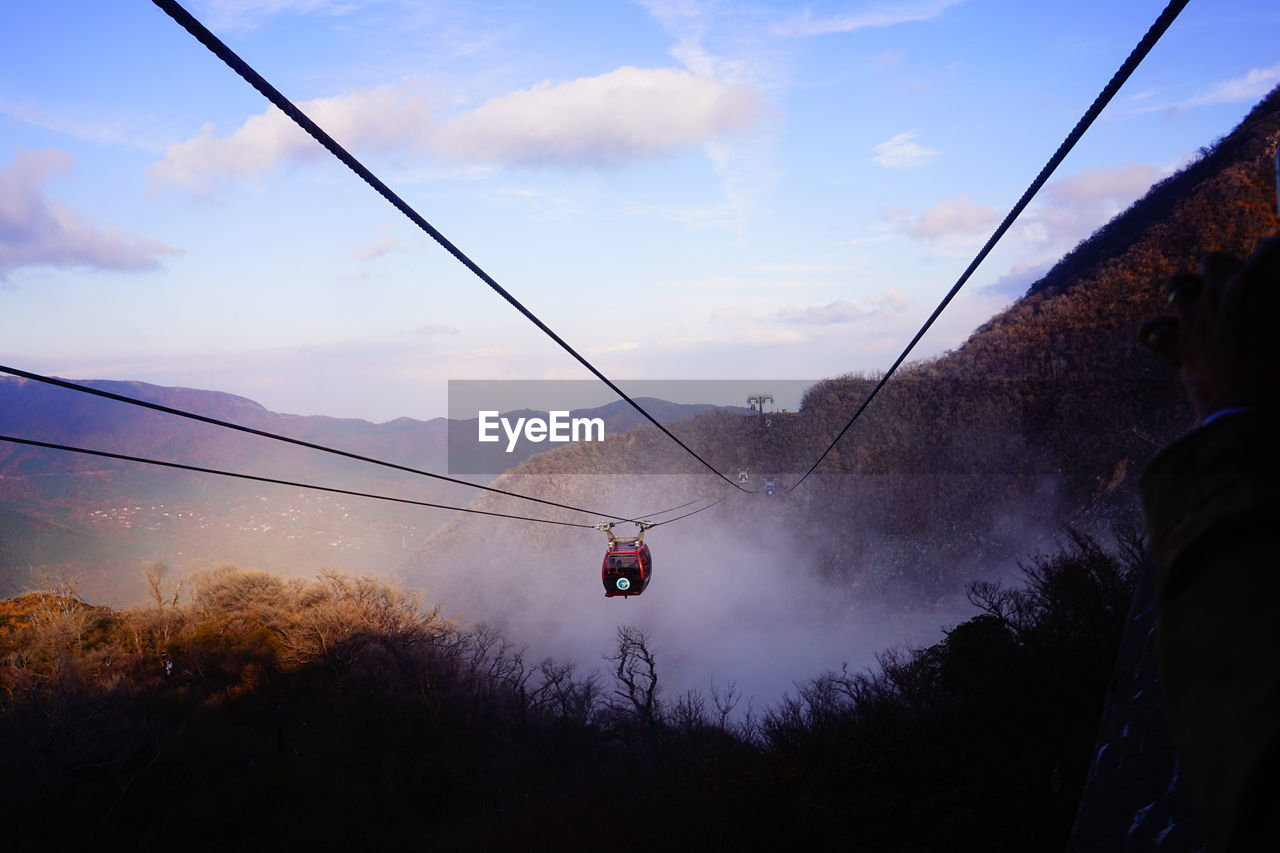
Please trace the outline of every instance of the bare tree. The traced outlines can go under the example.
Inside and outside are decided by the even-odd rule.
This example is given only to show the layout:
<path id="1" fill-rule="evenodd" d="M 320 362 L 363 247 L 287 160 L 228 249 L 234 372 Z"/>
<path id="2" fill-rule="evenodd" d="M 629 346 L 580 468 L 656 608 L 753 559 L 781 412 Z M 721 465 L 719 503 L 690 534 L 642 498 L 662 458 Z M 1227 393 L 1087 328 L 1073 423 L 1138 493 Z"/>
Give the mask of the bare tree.
<path id="1" fill-rule="evenodd" d="M 584 724 L 588 723 L 597 709 L 597 703 L 602 690 L 599 673 L 594 671 L 582 680 L 575 680 L 576 665 L 572 663 L 557 663 L 548 657 L 537 667 L 542 682 L 535 692 L 537 706 L 547 709 L 560 717 Z"/>
<path id="2" fill-rule="evenodd" d="M 47 641 L 54 646 L 67 650 L 79 650 L 86 630 L 91 620 L 92 608 L 78 599 L 74 581 L 64 581 L 49 587 L 47 592 L 38 593 L 38 605 L 33 611 L 34 620 Z"/>
<path id="3" fill-rule="evenodd" d="M 711 689 L 711 698 L 717 714 L 717 725 L 722 731 L 726 728 L 728 719 L 741 699 L 741 691 L 736 688 L 736 681 L 730 680 L 722 687 L 717 686 L 712 680 Z"/>
<path id="4" fill-rule="evenodd" d="M 150 598 L 158 609 L 173 608 L 178 605 L 183 589 L 183 580 L 170 578 L 170 568 L 164 562 L 148 562 L 143 564 L 143 570 Z"/>
<path id="5" fill-rule="evenodd" d="M 687 690 L 677 699 L 671 712 L 671 721 L 676 728 L 688 733 L 692 733 L 706 726 L 708 721 L 707 717 L 705 696 L 699 691 L 691 688 Z"/>
<path id="6" fill-rule="evenodd" d="M 610 708 L 632 715 L 645 726 L 652 726 L 658 721 L 661 711 L 658 695 L 659 690 L 655 656 L 649 647 L 650 638 L 646 632 L 632 626 L 620 626 L 618 630 L 618 642 L 616 652 L 604 658 L 611 663 L 616 684 L 614 691 L 615 700 L 610 703 Z"/>

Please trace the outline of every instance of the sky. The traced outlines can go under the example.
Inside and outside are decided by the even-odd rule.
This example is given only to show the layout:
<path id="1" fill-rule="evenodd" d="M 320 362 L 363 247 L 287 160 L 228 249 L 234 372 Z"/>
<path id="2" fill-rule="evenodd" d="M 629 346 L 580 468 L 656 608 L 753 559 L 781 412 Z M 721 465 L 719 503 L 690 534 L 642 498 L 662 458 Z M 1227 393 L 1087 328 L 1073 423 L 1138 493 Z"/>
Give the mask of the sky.
<path id="1" fill-rule="evenodd" d="M 422 0 L 190 0 L 186 7 L 555 330 L 625 388 L 626 379 L 814 379 L 888 366 L 1164 6 L 1163 0 L 1028 3 L 1023 0 L 900 0 L 799 3 L 696 0 L 474 3 Z M 586 379 L 583 368 L 286 119 L 155 6 L 143 0 L 8 0 L 0 19 L 0 357 L 11 366 L 80 379 L 127 379 L 240 393 L 278 411 L 383 420 L 444 416 L 448 379 Z M 1229 130 L 1280 79 L 1279 8 L 1272 0 L 1193 1 L 916 352 L 925 357 L 954 348 L 1076 242 Z"/>

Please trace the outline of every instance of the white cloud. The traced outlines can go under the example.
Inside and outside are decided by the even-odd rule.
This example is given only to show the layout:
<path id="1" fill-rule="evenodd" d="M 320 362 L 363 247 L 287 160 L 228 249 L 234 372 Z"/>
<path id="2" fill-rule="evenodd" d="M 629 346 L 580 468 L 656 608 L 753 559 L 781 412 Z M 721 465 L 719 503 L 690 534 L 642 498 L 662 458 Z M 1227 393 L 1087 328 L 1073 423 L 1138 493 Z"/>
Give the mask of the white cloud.
<path id="1" fill-rule="evenodd" d="M 419 336 L 452 335 L 456 335 L 460 334 L 459 328 L 450 325 L 442 324 L 428 324 L 411 330 L 411 334 Z"/>
<path id="2" fill-rule="evenodd" d="M 1001 218 L 997 209 L 976 202 L 966 195 L 959 194 L 935 204 L 918 215 L 913 215 L 899 209 L 886 208 L 882 215 L 908 236 L 933 243 L 970 241 L 992 230 Z"/>
<path id="3" fill-rule="evenodd" d="M 32 266 L 70 267 L 79 266 L 115 270 L 144 270 L 159 267 L 158 255 L 179 253 L 178 251 L 153 240 L 91 225 L 73 208 L 55 203 L 44 193 L 44 185 L 53 174 L 70 170 L 73 163 L 71 156 L 56 150 L 19 152 L 9 168 L 0 170 L 0 281 L 17 268 Z"/>
<path id="4" fill-rule="evenodd" d="M 1027 261 L 1013 264 L 1008 272 L 982 290 L 1004 295 L 1015 298 L 1019 298 L 1025 294 L 1029 287 L 1045 275 L 1053 265 L 1054 261 Z"/>
<path id="5" fill-rule="evenodd" d="M 1166 171 L 1154 166 L 1130 162 L 1111 166 L 1094 167 L 1047 185 L 1044 196 L 1057 203 L 1079 206 L 1091 206 L 1111 202 L 1130 202 L 1148 189 Z"/>
<path id="6" fill-rule="evenodd" d="M 126 122 L 119 118 L 102 115 L 86 115 L 84 109 L 60 109 L 0 97 L 0 113 L 32 125 L 79 139 L 107 145 L 122 145 L 153 152 L 161 150 L 153 137 L 127 127 Z"/>
<path id="7" fill-rule="evenodd" d="M 482 360 L 505 359 L 511 359 L 515 364 L 518 359 L 527 359 L 528 353 L 520 349 L 512 347 L 501 347 L 491 346 L 464 350 L 451 354 L 451 357 L 457 357 Z"/>
<path id="8" fill-rule="evenodd" d="M 965 0 L 908 0 L 904 2 L 887 1 L 867 5 L 845 14 L 819 18 L 815 18 L 809 9 L 788 20 L 775 24 L 773 29 L 776 34 L 786 36 L 810 36 L 849 32 L 861 29 L 882 27 L 905 23 L 929 20 L 936 17 L 949 7 L 959 4 Z"/>
<path id="9" fill-rule="evenodd" d="M 719 4 L 713 7 L 695 0 L 639 0 L 640 4 L 675 42 L 667 53 L 695 74 L 711 77 L 726 84 L 768 88 L 773 82 L 774 71 L 769 51 L 756 39 L 743 33 L 739 27 L 744 10 L 728 5 Z M 706 46 L 707 39 L 727 31 L 734 31 L 734 36 L 727 40 L 727 45 L 737 49 L 738 57 L 714 52 Z M 717 42 L 726 43 L 725 38 L 716 38 Z"/>
<path id="10" fill-rule="evenodd" d="M 885 72 L 892 70 L 901 64 L 905 56 L 905 52 L 901 50 L 884 50 L 876 58 L 876 66 L 878 71 Z"/>
<path id="11" fill-rule="evenodd" d="M 809 343 L 812 339 L 810 335 L 793 328 L 779 328 L 775 326 L 770 328 L 744 328 L 734 331 L 723 331 L 715 334 L 675 336 L 656 340 L 654 346 L 646 350 L 655 358 L 669 357 L 674 353 L 680 353 L 682 358 L 687 358 L 688 352 L 709 353 L 732 351 L 745 347 L 747 351 L 731 360 L 740 367 L 746 358 L 760 354 L 751 350 L 756 347 L 770 347 Z"/>
<path id="12" fill-rule="evenodd" d="M 389 253 L 403 248 L 399 240 L 390 236 L 384 236 L 369 244 L 357 248 L 353 251 L 357 258 L 363 261 L 370 261 Z"/>
<path id="13" fill-rule="evenodd" d="M 626 352 L 635 350 L 639 348 L 638 342 L 627 341 L 614 344 L 586 349 L 588 353 L 594 355 L 598 355 L 619 352 Z"/>
<path id="14" fill-rule="evenodd" d="M 305 14 L 312 13 L 322 13 L 339 15 L 348 13 L 360 7 L 361 3 L 348 0 L 207 0 L 205 7 L 209 26 L 216 29 L 245 29 L 253 27 L 274 16 L 285 13 Z"/>
<path id="15" fill-rule="evenodd" d="M 1198 94 L 1176 105 L 1177 107 L 1188 108 L 1209 105 L 1259 100 L 1280 82 L 1280 65 L 1275 65 L 1268 68 L 1256 68 L 1239 77 L 1212 85 Z"/>
<path id="16" fill-rule="evenodd" d="M 876 315 L 895 313 L 910 304 L 911 299 L 897 289 L 889 289 L 883 293 L 867 298 L 861 306 L 850 300 L 837 300 L 820 305 L 800 306 L 787 306 L 775 312 L 768 318 L 775 322 L 796 325 L 814 325 L 821 326 L 850 323 Z"/>
<path id="17" fill-rule="evenodd" d="M 741 222 L 742 218 L 741 212 L 730 202 L 722 201 L 704 205 L 685 207 L 650 205 L 629 205 L 618 210 L 623 215 L 631 216 L 654 217 L 679 224 L 692 231 L 714 228 L 731 227 Z"/>
<path id="18" fill-rule="evenodd" d="M 798 277 L 827 275 L 837 273 L 847 273 L 851 271 L 850 267 L 845 265 L 799 262 L 772 262 L 760 264 L 753 269 L 760 275 L 781 275 Z"/>
<path id="19" fill-rule="evenodd" d="M 1048 185 L 1015 225 L 1011 236 L 1019 240 L 1024 248 L 1035 252 L 1032 257 L 1013 263 L 1007 272 L 983 290 L 1010 297 L 1021 297 L 1030 286 L 1045 275 L 1061 255 L 1127 207 L 1172 170 L 1139 163 L 1124 163 L 1111 166 L 1093 167 Z"/>
<path id="20" fill-rule="evenodd" d="M 806 276 L 762 274 L 757 275 L 749 274 L 720 275 L 692 278 L 677 278 L 666 283 L 682 291 L 734 291 L 740 296 L 747 293 L 758 293 L 773 294 L 785 289 L 799 289 L 822 288 L 847 284 L 847 277 L 843 277 L 838 280 L 827 280 L 811 278 Z M 736 304 L 731 299 L 730 304 Z"/>
<path id="21" fill-rule="evenodd" d="M 890 233 L 881 233 L 873 235 L 846 239 L 835 243 L 836 246 L 851 246 L 866 245 L 886 242 L 893 239 L 894 235 Z"/>
<path id="22" fill-rule="evenodd" d="M 802 307 L 790 306 L 780 309 L 770 318 L 777 322 L 801 325 L 828 325 L 852 322 L 863 317 L 867 312 L 849 300 L 837 300 L 825 304 Z"/>
<path id="23" fill-rule="evenodd" d="M 1025 242 L 1043 247 L 1068 248 L 1128 206 L 1169 170 L 1135 162 L 1086 169 L 1074 175 L 1049 184 L 1015 224 L 1015 232 Z M 917 215 L 898 208 L 884 208 L 882 218 L 906 236 L 932 243 L 959 243 L 987 236 L 1003 216 L 998 209 L 977 203 L 966 195 L 960 194 L 938 202 Z"/>
<path id="24" fill-rule="evenodd" d="M 790 75 L 787 61 L 776 42 L 761 26 L 765 10 L 746 4 L 725 3 L 714 0 L 637 0 L 673 41 L 667 53 L 693 74 L 708 77 L 726 86 L 757 92 L 786 90 Z M 695 230 L 710 227 L 736 229 L 738 239 L 743 239 L 745 224 L 758 208 L 760 200 L 777 178 L 775 137 L 767 132 L 729 139 L 720 138 L 705 147 L 721 182 L 721 201 L 678 211 L 656 212 Z"/>
<path id="25" fill-rule="evenodd" d="M 875 146 L 876 155 L 871 159 L 877 164 L 885 168 L 898 170 L 918 168 L 928 164 L 942 152 L 926 148 L 915 142 L 916 132 L 909 131 L 898 134 Z"/>
<path id="26" fill-rule="evenodd" d="M 741 87 L 726 86 L 709 77 L 679 69 L 622 67 L 606 74 L 555 84 L 548 82 L 494 98 L 478 108 L 442 124 L 432 145 L 438 152 L 453 159 L 522 164 L 578 165 L 583 164 L 611 164 L 662 155 L 677 147 L 702 143 L 752 127 L 764 114 L 763 101 L 757 92 Z"/>
<path id="27" fill-rule="evenodd" d="M 551 221 L 584 216 L 588 214 L 590 208 L 585 200 L 572 193 L 563 190 L 557 191 L 525 187 L 508 187 L 494 191 L 494 197 L 518 201 L 527 209 L 529 218 L 536 221 Z"/>
<path id="28" fill-rule="evenodd" d="M 263 174 L 288 160 L 317 160 L 330 155 L 280 111 L 273 106 L 250 118 L 230 135 L 218 137 L 212 124 L 206 124 L 197 136 L 169 147 L 163 160 L 152 167 L 149 174 L 162 183 L 192 189 L 205 189 L 217 181 L 248 178 Z M 426 145 L 433 127 L 430 105 L 420 90 L 413 83 L 358 90 L 345 95 L 309 100 L 298 106 L 341 144 L 365 151 L 419 150 Z"/>
<path id="29" fill-rule="evenodd" d="M 1026 242 L 1057 251 L 1068 249 L 1119 213 L 1148 190 L 1150 186 L 1166 174 L 1168 170 L 1141 163 L 1125 163 L 1115 165 L 1090 168 L 1046 186 L 1037 202 L 1026 212 L 1015 228 Z"/>
<path id="30" fill-rule="evenodd" d="M 303 102 L 299 107 L 342 144 L 363 152 L 429 152 L 455 162 L 558 166 L 611 165 L 664 155 L 679 147 L 704 143 L 752 127 L 764 114 L 763 98 L 753 90 L 728 85 L 681 69 L 623 67 L 605 74 L 559 83 L 545 82 L 491 99 L 472 111 L 438 122 L 421 88 L 411 83 L 386 86 Z M 163 161 L 152 167 L 151 174 L 162 183 L 201 190 L 220 180 L 259 176 L 286 161 L 314 160 L 328 155 L 274 107 L 249 119 L 229 135 L 218 137 L 212 124 L 204 126 L 199 135 L 170 147 Z"/>

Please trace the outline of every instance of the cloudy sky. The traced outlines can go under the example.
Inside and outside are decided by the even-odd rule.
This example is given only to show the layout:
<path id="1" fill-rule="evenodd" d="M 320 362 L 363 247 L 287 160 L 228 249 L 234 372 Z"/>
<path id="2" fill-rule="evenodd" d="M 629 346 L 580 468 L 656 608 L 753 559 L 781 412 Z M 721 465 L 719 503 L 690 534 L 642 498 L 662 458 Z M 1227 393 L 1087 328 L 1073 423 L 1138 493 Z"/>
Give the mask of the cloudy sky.
<path id="1" fill-rule="evenodd" d="M 426 0 L 191 0 L 187 7 L 564 337 L 618 379 L 816 378 L 887 365 L 1163 7 L 1164 1 L 889 0 L 754 4 L 689 0 L 473 3 Z M 0 18 L 0 359 L 15 366 L 77 378 L 133 379 L 243 393 L 278 411 L 371 418 L 444 415 L 446 379 L 584 378 L 582 369 L 146 0 L 9 0 Z M 1032 281 L 1037 271 L 1237 122 L 1280 79 L 1279 8 L 1272 0 L 1194 1 L 920 349 L 922 355 L 952 348 Z"/>

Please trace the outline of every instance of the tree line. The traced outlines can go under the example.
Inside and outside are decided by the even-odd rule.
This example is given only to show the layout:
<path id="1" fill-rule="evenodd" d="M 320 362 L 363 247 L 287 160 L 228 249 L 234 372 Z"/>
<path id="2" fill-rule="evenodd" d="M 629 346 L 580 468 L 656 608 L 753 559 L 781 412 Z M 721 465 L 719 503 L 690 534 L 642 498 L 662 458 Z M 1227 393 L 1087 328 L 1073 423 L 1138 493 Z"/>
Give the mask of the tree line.
<path id="1" fill-rule="evenodd" d="M 594 672 L 549 659 L 536 660 L 492 628 L 453 624 L 406 592 L 381 581 L 326 573 L 309 582 L 226 566 L 199 574 L 181 586 L 156 566 L 148 571 L 149 605 L 117 610 L 84 604 L 63 588 L 0 601 L 0 798 L 14 817 L 4 830 L 16 849 L 227 849 L 400 850 L 753 848 L 762 843 L 883 850 L 1029 850 L 1064 844 L 1087 769 L 1096 723 L 1123 624 L 1137 555 L 1108 553 L 1086 535 L 1072 534 L 1060 552 L 1025 561 L 1021 587 L 974 582 L 968 591 L 979 612 L 927 649 L 885 651 L 869 672 L 832 671 L 804 680 L 774 707 L 753 709 L 731 683 L 669 697 L 662 688 L 662 640 L 625 625 Z"/>

